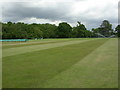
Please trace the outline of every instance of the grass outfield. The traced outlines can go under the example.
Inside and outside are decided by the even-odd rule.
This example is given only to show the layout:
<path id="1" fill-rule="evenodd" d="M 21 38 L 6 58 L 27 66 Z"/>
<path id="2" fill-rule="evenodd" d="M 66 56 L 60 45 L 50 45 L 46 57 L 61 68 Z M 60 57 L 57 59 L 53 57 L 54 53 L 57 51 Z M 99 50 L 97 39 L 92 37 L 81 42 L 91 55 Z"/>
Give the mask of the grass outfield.
<path id="1" fill-rule="evenodd" d="M 63 39 L 55 40 L 57 39 L 54 39 L 50 40 L 44 40 L 30 41 L 23 44 L 8 43 L 3 43 L 3 88 L 117 88 L 118 86 L 118 44 L 117 39 Z"/>

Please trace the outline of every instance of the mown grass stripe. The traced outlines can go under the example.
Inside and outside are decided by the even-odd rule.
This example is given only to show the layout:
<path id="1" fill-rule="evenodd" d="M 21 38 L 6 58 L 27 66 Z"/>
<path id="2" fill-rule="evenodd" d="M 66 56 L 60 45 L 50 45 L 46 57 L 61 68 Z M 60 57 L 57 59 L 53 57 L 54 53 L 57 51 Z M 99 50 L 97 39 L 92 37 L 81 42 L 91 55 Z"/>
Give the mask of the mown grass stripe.
<path id="1" fill-rule="evenodd" d="M 14 87 L 19 88 L 19 87 L 26 88 L 30 88 L 43 87 L 43 86 L 46 82 L 48 80 L 59 74 L 64 71 L 71 67 L 71 66 L 75 64 L 81 60 L 86 56 L 96 49 L 97 48 L 107 41 L 107 39 L 103 39 L 99 40 L 95 40 L 89 41 L 82 43 L 78 43 L 65 46 L 53 48 L 45 50 L 36 51 L 23 54 L 16 55 L 12 56 L 6 57 L 3 58 L 3 88 L 9 88 L 7 87 L 16 88 Z"/>
<path id="2" fill-rule="evenodd" d="M 65 71 L 60 74 L 57 75 L 51 79 L 46 82 L 44 88 L 118 88 L 118 43 L 117 39 L 111 39 L 102 45 L 86 56 L 82 60 L 75 64 Z"/>
<path id="3" fill-rule="evenodd" d="M 3 44 L 2 49 L 6 49 L 18 47 L 28 46 L 37 45 L 41 45 L 45 44 L 56 43 L 62 42 L 73 41 L 71 40 L 56 40 L 58 41 L 54 40 L 55 41 L 51 40 L 53 41 L 46 41 L 42 42 L 44 41 L 40 42 L 42 41 L 37 42 L 33 42 L 19 43 L 15 44 L 11 45 L 13 44 L 7 45 L 4 46 Z"/>
<path id="4" fill-rule="evenodd" d="M 3 57 L 14 55 L 25 53 L 30 52 L 41 50 L 52 48 L 59 47 L 71 44 L 83 43 L 84 42 L 91 41 L 89 40 L 76 40 L 74 41 L 65 42 L 55 43 L 53 45 L 53 43 L 42 45 L 37 45 L 29 46 L 19 47 L 15 48 L 3 49 Z"/>
<path id="5" fill-rule="evenodd" d="M 33 45 L 37 45 L 46 44 L 52 43 L 65 42 L 69 41 L 82 40 L 88 40 L 88 38 L 74 38 L 70 39 L 53 39 L 47 40 L 49 39 L 39 40 L 33 40 L 35 41 L 31 40 L 27 42 L 2 42 L 2 49 L 14 48 L 17 47 L 28 46 L 29 44 L 29 46 Z M 91 40 L 95 39 L 94 40 L 97 38 L 94 38 L 92 39 Z"/>

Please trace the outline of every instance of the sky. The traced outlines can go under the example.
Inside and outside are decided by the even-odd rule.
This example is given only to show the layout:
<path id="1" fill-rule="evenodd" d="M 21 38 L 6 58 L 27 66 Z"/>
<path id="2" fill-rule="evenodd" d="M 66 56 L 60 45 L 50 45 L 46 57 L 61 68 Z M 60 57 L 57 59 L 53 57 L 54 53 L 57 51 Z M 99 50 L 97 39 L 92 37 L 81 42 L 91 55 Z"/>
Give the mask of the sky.
<path id="1" fill-rule="evenodd" d="M 118 4 L 119 0 L 4 0 L 4 2 L 0 1 L 0 21 L 5 22 L 11 21 L 14 22 L 34 23 L 38 23 L 42 24 L 43 23 L 47 23 L 59 25 L 59 23 L 63 22 L 67 22 L 68 23 L 73 27 L 77 25 L 77 21 L 79 21 L 86 26 L 87 29 L 90 30 L 93 28 L 95 28 L 99 27 L 103 20 L 107 20 L 113 25 L 113 29 L 117 26 L 118 22 Z"/>

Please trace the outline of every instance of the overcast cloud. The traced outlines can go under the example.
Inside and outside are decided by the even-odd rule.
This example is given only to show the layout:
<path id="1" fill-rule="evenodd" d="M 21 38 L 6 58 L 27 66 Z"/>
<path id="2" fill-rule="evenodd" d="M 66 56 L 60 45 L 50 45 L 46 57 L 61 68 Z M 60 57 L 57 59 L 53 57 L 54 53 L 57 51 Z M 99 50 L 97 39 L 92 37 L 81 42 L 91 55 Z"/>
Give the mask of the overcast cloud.
<path id="1" fill-rule="evenodd" d="M 68 22 L 71 26 L 75 26 L 77 23 L 77 21 L 79 21 L 84 24 L 85 24 L 88 29 L 95 28 L 99 26 L 102 22 L 104 20 L 109 20 L 112 25 L 113 23 L 113 28 L 115 28 L 118 23 L 118 1 L 120 0 L 37 0 L 31 1 L 25 0 L 21 0 L 21 2 L 18 2 L 18 0 L 5 0 L 4 2 L 0 2 L 0 4 L 2 11 L 2 18 L 0 14 L 0 17 L 3 23 L 4 22 L 9 22 L 7 21 L 18 22 L 33 23 L 49 23 L 58 25 L 59 23 L 64 21 Z"/>

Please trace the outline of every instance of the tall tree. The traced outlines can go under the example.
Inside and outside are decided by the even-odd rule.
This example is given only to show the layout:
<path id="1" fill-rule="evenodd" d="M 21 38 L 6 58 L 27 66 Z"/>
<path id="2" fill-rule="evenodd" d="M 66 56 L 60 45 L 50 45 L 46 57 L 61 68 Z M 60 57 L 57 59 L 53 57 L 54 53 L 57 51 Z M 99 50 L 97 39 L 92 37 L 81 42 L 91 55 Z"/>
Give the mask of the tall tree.
<path id="1" fill-rule="evenodd" d="M 57 29 L 57 34 L 59 38 L 68 38 L 72 36 L 72 28 L 68 23 L 64 22 L 60 23 Z"/>
<path id="2" fill-rule="evenodd" d="M 43 37 L 46 38 L 55 38 L 56 36 L 56 32 L 57 26 L 53 24 L 51 24 L 45 23 L 47 24 L 43 24 L 39 25 L 39 27 L 42 31 L 43 33 Z"/>
<path id="3" fill-rule="evenodd" d="M 115 28 L 116 33 L 117 31 L 117 36 L 120 37 L 120 25 L 116 25 L 118 26 Z"/>
<path id="4" fill-rule="evenodd" d="M 104 20 L 100 26 L 99 29 L 99 33 L 100 33 L 105 36 L 108 37 L 112 34 L 113 30 L 112 29 L 112 24 L 110 24 L 108 20 Z"/>
<path id="5" fill-rule="evenodd" d="M 86 36 L 87 34 L 87 30 L 84 24 L 80 24 L 82 23 L 78 21 L 77 23 L 79 24 L 75 27 L 73 27 L 73 37 L 79 38 L 82 37 L 88 37 Z"/>

